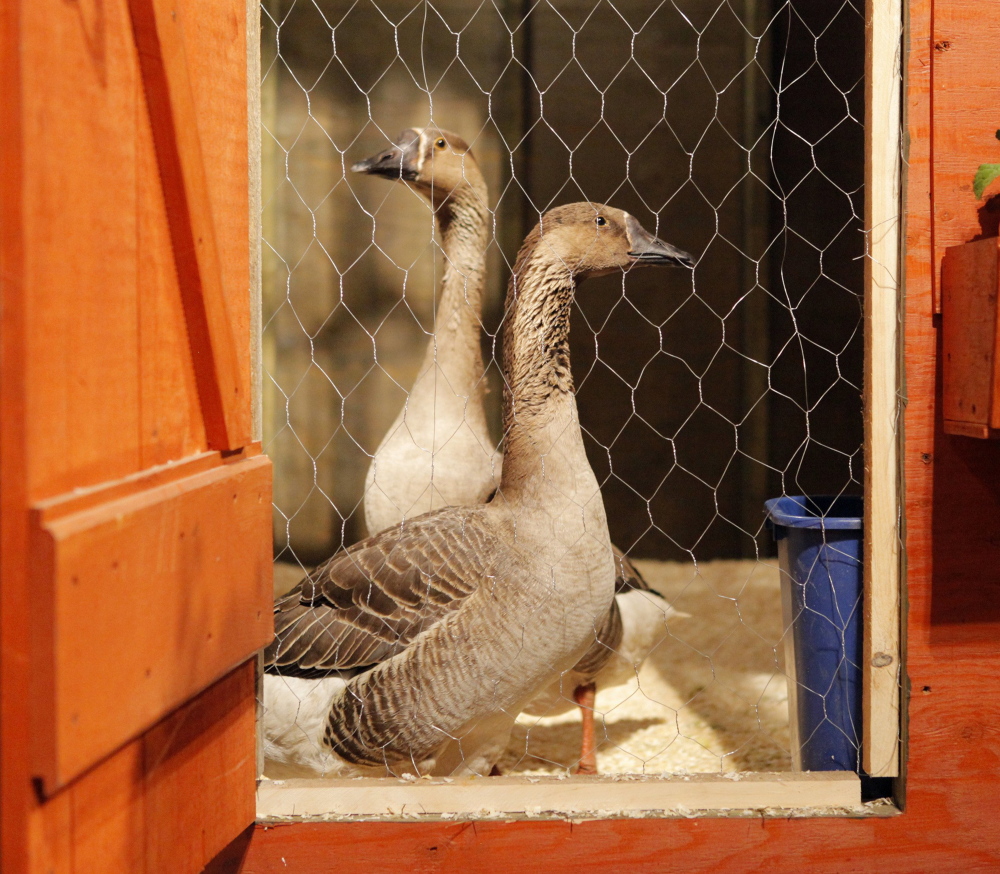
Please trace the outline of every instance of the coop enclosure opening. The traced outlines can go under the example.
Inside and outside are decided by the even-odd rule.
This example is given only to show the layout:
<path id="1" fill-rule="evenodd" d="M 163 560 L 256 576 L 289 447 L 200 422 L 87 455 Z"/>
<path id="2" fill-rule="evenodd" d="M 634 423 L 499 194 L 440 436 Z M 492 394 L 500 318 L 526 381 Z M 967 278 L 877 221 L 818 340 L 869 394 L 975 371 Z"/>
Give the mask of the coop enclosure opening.
<path id="1" fill-rule="evenodd" d="M 616 270 L 581 283 L 572 308 L 569 342 L 580 429 L 605 508 L 610 537 L 646 582 L 637 599 L 657 617 L 634 656 L 618 643 L 621 671 L 582 706 L 593 711 L 598 774 L 651 775 L 789 771 L 800 739 L 790 731 L 785 647 L 794 618 L 784 606 L 774 538 L 765 524 L 765 500 L 785 496 L 861 497 L 863 488 L 865 9 L 861 0 L 518 0 L 514 2 L 262 0 L 263 447 L 274 463 L 275 596 L 281 596 L 336 553 L 368 537 L 366 505 L 397 493 L 372 462 L 391 429 L 405 430 L 414 382 L 443 347 L 442 288 L 460 265 L 426 197 L 404 181 L 351 168 L 399 144 L 400 131 L 455 133 L 469 145 L 484 196 L 481 303 L 475 328 L 485 372 L 482 401 L 489 453 L 503 448 L 504 298 L 519 246 L 548 209 L 582 201 L 613 206 L 695 259 L 693 268 Z M 504 775 L 570 775 L 581 766 L 581 700 L 569 683 L 550 689 L 519 714 L 495 768 Z M 316 676 L 287 678 L 287 690 L 302 703 L 285 713 L 280 741 L 264 736 L 265 778 L 341 776 L 325 757 L 315 700 L 332 694 Z M 443 505 L 432 487 L 428 497 L 397 508 L 402 518 Z M 828 725 L 851 736 L 852 770 L 860 770 L 860 735 L 831 716 Z M 835 621 L 843 628 L 861 609 L 860 595 Z M 421 773 L 420 762 L 386 767 L 387 774 Z M 829 689 L 799 689 L 823 699 Z"/>

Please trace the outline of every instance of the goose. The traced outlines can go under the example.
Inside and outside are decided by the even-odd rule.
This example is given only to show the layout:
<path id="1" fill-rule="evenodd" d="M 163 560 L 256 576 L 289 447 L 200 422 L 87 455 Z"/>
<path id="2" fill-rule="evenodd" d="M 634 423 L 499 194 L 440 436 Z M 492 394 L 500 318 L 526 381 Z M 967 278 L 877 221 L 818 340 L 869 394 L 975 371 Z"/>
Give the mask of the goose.
<path id="1" fill-rule="evenodd" d="M 460 135 L 438 128 L 404 129 L 391 147 L 352 166 L 352 171 L 404 182 L 428 201 L 437 220 L 445 262 L 436 333 L 429 342 L 419 374 L 405 404 L 374 455 L 366 477 L 364 512 L 369 532 L 399 525 L 412 509 L 430 510 L 436 496 L 446 504 L 480 504 L 492 497 L 502 468 L 503 455 L 491 449 L 483 406 L 484 367 L 479 342 L 490 214 L 486 182 L 468 143 Z M 571 674 L 575 686 L 560 680 L 527 711 L 537 715 L 559 712 L 560 702 L 577 703 L 581 713 L 581 753 L 575 773 L 597 774 L 594 722 L 596 690 L 627 682 L 667 633 L 666 619 L 678 615 L 668 603 L 649 587 L 630 561 L 615 547 L 619 570 L 614 604 L 591 649 Z"/>
<path id="2" fill-rule="evenodd" d="M 480 338 L 487 241 L 490 218 L 485 180 L 465 141 L 445 131 L 409 129 L 402 133 L 393 147 L 352 167 L 352 171 L 401 179 L 429 202 L 434 212 L 444 252 L 444 271 L 436 312 L 436 330 L 429 340 L 415 380 L 401 409 L 374 453 L 365 478 L 364 517 L 369 534 L 400 524 L 402 520 L 439 507 L 485 503 L 500 483 L 500 457 L 489 435 L 483 401 L 486 386 Z"/>
<path id="3" fill-rule="evenodd" d="M 579 663 L 610 614 L 617 574 L 599 485 L 587 459 L 579 423 L 569 357 L 569 314 L 578 281 L 638 265 L 692 264 L 690 256 L 653 236 L 628 214 L 601 204 L 578 203 L 549 210 L 521 246 L 508 287 L 503 330 L 505 460 L 497 493 L 488 504 L 444 507 L 407 520 L 339 552 L 275 603 L 275 639 L 264 654 L 265 751 L 286 766 L 320 767 L 323 773 L 429 773 L 435 775 L 490 774 L 507 744 L 515 718 L 537 694 Z M 308 687 L 317 694 L 293 701 L 297 684 L 319 678 L 327 685 Z M 279 721 L 292 715 L 301 721 L 293 732 Z"/>

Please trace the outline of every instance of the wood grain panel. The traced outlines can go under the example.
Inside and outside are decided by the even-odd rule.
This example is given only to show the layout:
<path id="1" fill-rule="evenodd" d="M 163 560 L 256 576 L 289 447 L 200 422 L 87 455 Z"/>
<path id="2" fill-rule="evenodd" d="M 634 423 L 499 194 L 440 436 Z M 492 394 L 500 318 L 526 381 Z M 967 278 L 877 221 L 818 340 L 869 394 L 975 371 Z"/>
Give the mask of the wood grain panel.
<path id="1" fill-rule="evenodd" d="M 38 636 L 37 708 L 38 770 L 50 787 L 64 784 L 266 644 L 271 635 L 270 461 L 258 456 L 124 496 L 60 518 L 40 521 L 35 530 L 35 583 Z"/>
<path id="2" fill-rule="evenodd" d="M 943 383 L 942 412 L 945 433 L 985 438 L 990 437 L 1000 425 L 1000 404 L 995 402 L 1000 385 L 997 372 L 998 344 L 998 267 L 1000 260 L 997 237 L 947 248 L 942 264 L 941 288 L 942 304 L 942 349 Z"/>
<path id="3" fill-rule="evenodd" d="M 933 77 L 934 99 L 933 147 L 935 294 L 939 304 L 940 265 L 947 247 L 989 235 L 996 235 L 998 214 L 976 198 L 971 188 L 974 175 L 980 163 L 1000 161 L 1000 145 L 994 135 L 999 126 L 997 108 L 1000 104 L 1000 81 L 996 69 L 997 52 L 1000 45 L 1000 17 L 987 11 L 990 5 L 966 0 L 944 0 L 935 4 L 933 20 Z"/>
<path id="4" fill-rule="evenodd" d="M 137 81 L 124 0 L 110 0 L 97 4 L 23 3 L 22 59 L 24 95 L 24 210 L 22 216 L 25 241 L 24 288 L 28 297 L 26 335 L 28 476 L 32 500 L 120 476 L 138 469 L 138 341 L 136 317 L 136 172 L 134 127 Z"/>
<path id="5" fill-rule="evenodd" d="M 26 577 L 29 552 L 26 464 L 25 320 L 23 206 L 23 174 L 21 20 L 19 4 L 0 3 L 0 128 L 5 132 L 0 138 L 0 284 L 0 492 L 0 858 L 14 870 L 26 871 L 29 859 L 27 809 L 30 792 L 30 712 L 24 703 L 30 699 L 30 638 L 30 596 Z M 7 471 L 19 471 L 19 476 L 8 476 Z"/>
<path id="6" fill-rule="evenodd" d="M 763 872 L 826 874 L 884 874 L 885 870 L 915 874 L 939 874 L 961 859 L 964 872 L 995 872 L 999 854 L 984 833 L 963 844 L 947 833 L 947 826 L 903 816 L 884 819 L 814 818 L 810 819 L 716 818 L 626 821 L 396 824 L 392 823 L 353 825 L 327 823 L 258 827 L 248 842 L 242 837 L 209 871 L 213 874 L 269 874 L 330 872 L 334 863 L 338 872 L 478 872 L 542 871 L 553 874 L 587 871 L 627 872 L 634 874 L 756 874 Z M 955 828 L 956 824 L 946 807 L 937 809 Z M 917 823 L 930 827 L 921 832 Z"/>
<path id="7" fill-rule="evenodd" d="M 219 261 L 227 315 L 234 340 L 234 353 L 241 378 L 250 392 L 250 349 L 255 340 L 250 329 L 251 306 L 250 249 L 251 241 L 259 248 L 260 238 L 250 236 L 250 190 L 253 183 L 248 184 L 248 125 L 247 112 L 248 76 L 246 50 L 247 29 L 245 0 L 184 0 L 183 7 L 189 10 L 183 22 L 187 59 L 203 159 L 206 169 L 206 188 L 217 236 Z M 243 444 L 260 437 L 252 434 L 252 430 L 244 433 Z M 259 139 L 259 124 L 252 132 Z M 253 217 L 259 219 L 259 207 Z M 259 17 L 259 6 L 253 12 Z"/>
<path id="8" fill-rule="evenodd" d="M 21 871 L 28 870 L 32 874 L 70 874 L 73 869 L 73 834 L 72 795 L 65 791 L 42 807 L 32 799 L 30 805 L 25 805 L 25 813 L 31 814 L 26 817 L 27 848 L 31 866 L 21 865 L 16 870 Z"/>
<path id="9" fill-rule="evenodd" d="M 140 88 L 136 116 L 138 176 L 137 182 L 138 232 L 138 288 L 143 291 L 138 297 L 139 339 L 142 355 L 140 361 L 140 401 L 141 463 L 144 468 L 189 456 L 206 448 L 207 443 L 177 273 L 174 267 L 170 235 L 145 95 Z"/>
<path id="10" fill-rule="evenodd" d="M 206 432 L 210 448 L 229 449 L 251 442 L 248 354 L 237 357 L 234 326 L 228 311 L 215 224 L 202 149 L 185 40 L 183 6 L 161 0 L 129 0 L 131 19 L 137 47 L 173 247 Z M 246 180 L 245 101 L 241 101 L 244 122 L 236 136 L 244 144 L 241 179 Z M 242 302 L 246 310 L 248 285 L 244 282 L 234 303 Z M 248 268 L 248 255 L 244 249 L 245 275 Z M 248 312 L 241 321 L 245 331 Z M 245 78 L 240 93 L 245 94 Z M 235 239 L 246 240 L 245 233 Z"/>
<path id="11" fill-rule="evenodd" d="M 195 874 L 244 827 L 252 815 L 254 770 L 255 666 L 251 659 L 141 736 L 31 810 L 32 874 Z"/>
<path id="12" fill-rule="evenodd" d="M 146 733 L 144 737 L 145 784 L 145 815 L 149 826 L 146 831 L 145 854 L 148 872 L 197 872 L 253 819 L 256 770 L 255 718 L 256 710 L 255 659 L 251 659 L 194 701 Z"/>
<path id="13" fill-rule="evenodd" d="M 146 821 L 144 801 L 144 778 L 143 743 L 141 739 L 126 746 L 54 800 L 58 804 L 64 794 L 69 798 L 72 817 L 67 834 L 72 843 L 72 872 L 145 872 L 145 847 Z"/>

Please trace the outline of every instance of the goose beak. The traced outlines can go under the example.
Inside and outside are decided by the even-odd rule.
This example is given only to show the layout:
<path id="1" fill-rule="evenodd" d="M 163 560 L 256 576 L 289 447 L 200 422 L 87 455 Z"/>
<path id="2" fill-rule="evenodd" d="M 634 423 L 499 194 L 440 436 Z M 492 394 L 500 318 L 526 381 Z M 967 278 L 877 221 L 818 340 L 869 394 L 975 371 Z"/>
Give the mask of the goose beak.
<path id="1" fill-rule="evenodd" d="M 695 259 L 689 254 L 663 241 L 649 233 L 632 215 L 626 215 L 626 230 L 630 247 L 628 254 L 634 264 L 669 265 L 683 266 L 691 268 L 695 265 Z"/>
<path id="2" fill-rule="evenodd" d="M 414 181 L 418 174 L 419 136 L 415 130 L 405 130 L 398 136 L 397 142 L 387 149 L 371 157 L 353 164 L 351 171 L 386 177 L 393 180 Z"/>

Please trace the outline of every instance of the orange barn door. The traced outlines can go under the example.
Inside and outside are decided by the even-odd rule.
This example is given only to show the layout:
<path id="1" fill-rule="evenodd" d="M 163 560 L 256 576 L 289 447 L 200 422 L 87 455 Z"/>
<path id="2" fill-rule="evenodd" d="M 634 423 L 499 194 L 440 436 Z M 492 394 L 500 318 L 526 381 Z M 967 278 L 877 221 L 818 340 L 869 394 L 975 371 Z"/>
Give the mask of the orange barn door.
<path id="1" fill-rule="evenodd" d="M 271 637 L 271 470 L 255 434 L 252 387 L 246 0 L 8 0 L 0 10 L 0 306 L 0 676 L 0 856 L 4 872 L 197 872 L 254 817 L 254 654 Z"/>

